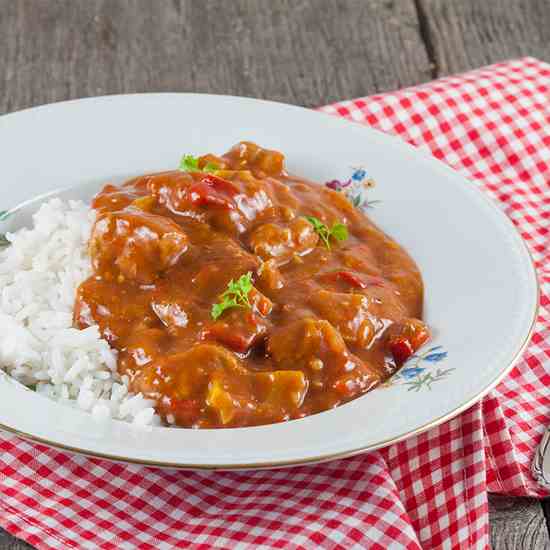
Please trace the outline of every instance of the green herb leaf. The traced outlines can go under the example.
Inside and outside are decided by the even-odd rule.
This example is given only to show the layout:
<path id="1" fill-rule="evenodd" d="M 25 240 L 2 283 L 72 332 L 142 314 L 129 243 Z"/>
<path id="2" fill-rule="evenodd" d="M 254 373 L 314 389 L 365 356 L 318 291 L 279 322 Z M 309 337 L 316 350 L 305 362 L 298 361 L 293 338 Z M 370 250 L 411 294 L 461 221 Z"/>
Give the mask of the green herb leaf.
<path id="1" fill-rule="evenodd" d="M 311 216 L 306 216 L 306 218 L 311 225 L 313 226 L 315 231 L 319 236 L 324 243 L 328 250 L 330 249 L 329 234 L 329 230 L 327 226 L 321 222 L 318 218 Z"/>
<path id="2" fill-rule="evenodd" d="M 248 296 L 253 287 L 252 280 L 252 272 L 248 272 L 240 277 L 237 281 L 232 280 L 227 284 L 227 289 L 220 297 L 221 299 L 219 303 L 213 304 L 211 311 L 211 315 L 214 320 L 216 320 L 228 309 L 236 307 L 248 308 L 252 307 Z"/>
<path id="3" fill-rule="evenodd" d="M 219 170 L 219 166 L 212 162 L 207 162 L 203 169 L 201 170 L 204 172 L 214 172 L 218 170 Z"/>
<path id="4" fill-rule="evenodd" d="M 222 298 L 221 302 L 212 305 L 211 313 L 212 319 L 216 320 L 220 317 L 225 310 L 235 307 L 241 307 L 237 303 L 236 298 L 230 298 L 226 297 Z"/>
<path id="5" fill-rule="evenodd" d="M 219 168 L 215 163 L 209 162 L 201 169 L 199 166 L 199 158 L 191 155 L 185 155 L 181 158 L 179 169 L 186 172 L 202 172 L 209 173 L 217 171 Z"/>
<path id="6" fill-rule="evenodd" d="M 307 221 L 312 224 L 316 231 L 323 230 L 327 230 L 327 226 L 321 222 L 318 218 L 311 216 L 306 216 Z"/>
<path id="7" fill-rule="evenodd" d="M 200 171 L 198 164 L 198 158 L 191 155 L 184 155 L 180 162 L 180 170 L 185 171 Z"/>
<path id="8" fill-rule="evenodd" d="M 9 215 L 8 211 L 4 210 L 2 211 L 0 211 L 0 221 L 2 221 L 6 220 L 9 216 Z"/>
<path id="9" fill-rule="evenodd" d="M 344 224 L 340 223 L 335 223 L 331 229 L 330 231 L 331 235 L 332 236 L 339 241 L 343 241 L 347 239 L 349 235 L 347 227 Z"/>
<path id="10" fill-rule="evenodd" d="M 347 239 L 349 235 L 347 227 L 341 223 L 335 223 L 330 229 L 318 219 L 312 216 L 306 216 L 307 221 L 312 224 L 316 232 L 325 245 L 327 249 L 330 249 L 330 239 L 331 237 L 339 241 L 342 241 Z"/>
<path id="11" fill-rule="evenodd" d="M 9 246 L 11 243 L 6 237 L 4 234 L 0 234 L 0 248 L 3 247 Z"/>

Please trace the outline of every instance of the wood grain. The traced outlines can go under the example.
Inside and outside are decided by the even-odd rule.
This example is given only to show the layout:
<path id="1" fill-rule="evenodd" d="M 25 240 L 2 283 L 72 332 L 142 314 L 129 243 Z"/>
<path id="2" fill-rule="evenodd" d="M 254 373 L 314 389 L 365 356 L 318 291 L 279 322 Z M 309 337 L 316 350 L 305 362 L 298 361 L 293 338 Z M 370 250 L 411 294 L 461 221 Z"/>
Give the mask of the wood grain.
<path id="1" fill-rule="evenodd" d="M 22 541 L 15 538 L 11 536 L 0 528 L 0 550 L 32 550 L 33 547 Z"/>
<path id="2" fill-rule="evenodd" d="M 550 62 L 550 0 L 416 0 L 424 37 L 438 76 L 460 72 L 502 60 L 524 56 L 533 56 Z"/>
<path id="3" fill-rule="evenodd" d="M 490 506 L 491 534 L 491 545 L 494 550 L 548 550 L 550 546 L 550 541 L 545 518 L 540 502 L 535 499 L 506 497 L 491 495 L 489 500 Z"/>
<path id="4" fill-rule="evenodd" d="M 72 98 L 103 94 L 152 91 L 190 91 L 252 96 L 312 106 L 416 83 L 430 78 L 429 62 L 419 32 L 413 0 L 277 0 L 236 0 L 229 2 L 221 0 L 157 2 L 146 0 L 52 0 L 41 2 L 30 0 L 0 0 L 0 114 L 38 104 Z"/>

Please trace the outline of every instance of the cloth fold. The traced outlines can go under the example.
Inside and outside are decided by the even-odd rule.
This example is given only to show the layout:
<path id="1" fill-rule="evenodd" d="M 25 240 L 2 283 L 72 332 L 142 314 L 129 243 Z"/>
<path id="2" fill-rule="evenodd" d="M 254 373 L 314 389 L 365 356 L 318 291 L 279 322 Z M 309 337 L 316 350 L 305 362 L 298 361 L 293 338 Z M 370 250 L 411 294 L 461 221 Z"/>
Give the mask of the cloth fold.
<path id="1" fill-rule="evenodd" d="M 212 548 L 287 548 L 294 549 L 339 548 L 460 548 L 481 549 L 489 547 L 487 491 L 526 496 L 545 496 L 530 474 L 530 460 L 550 418 L 550 128 L 550 65 L 529 57 L 494 65 L 411 88 L 330 105 L 320 110 L 362 122 L 421 146 L 469 178 L 497 201 L 519 230 L 533 255 L 541 286 L 541 309 L 531 344 L 509 376 L 482 401 L 455 418 L 424 433 L 381 450 L 325 464 L 270 471 L 244 472 L 179 472 L 121 464 L 71 455 L 7 435 L 0 435 L 0 526 L 40 549 L 77 548 L 127 549 Z"/>

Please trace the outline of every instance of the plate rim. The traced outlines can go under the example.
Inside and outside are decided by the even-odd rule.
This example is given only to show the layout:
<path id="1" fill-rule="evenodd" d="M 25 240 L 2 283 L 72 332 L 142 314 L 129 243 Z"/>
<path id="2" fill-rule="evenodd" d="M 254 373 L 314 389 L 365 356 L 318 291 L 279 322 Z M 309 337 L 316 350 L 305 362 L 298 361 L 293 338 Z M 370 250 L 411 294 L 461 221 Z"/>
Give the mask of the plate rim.
<path id="1" fill-rule="evenodd" d="M 470 189 L 485 201 L 514 234 L 527 254 L 529 270 L 535 284 L 536 296 L 529 328 L 524 339 L 518 347 L 508 365 L 498 373 L 496 377 L 474 396 L 452 410 L 420 426 L 390 438 L 344 451 L 319 455 L 295 460 L 261 461 L 250 463 L 212 464 L 201 464 L 140 459 L 87 450 L 57 442 L 25 432 L 11 426 L 0 423 L 0 430 L 17 436 L 29 441 L 78 455 L 129 464 L 177 470 L 203 470 L 212 471 L 259 470 L 318 464 L 334 460 L 348 458 L 362 453 L 376 450 L 420 434 L 453 418 L 480 400 L 502 381 L 518 362 L 531 340 L 539 315 L 541 294 L 540 283 L 533 256 L 519 230 L 493 200 L 476 185 L 471 185 Z M 119 100 L 130 97 L 164 96 L 207 97 L 267 104 L 307 111 L 367 129 L 385 140 L 389 139 L 400 146 L 404 146 L 416 156 L 429 163 L 433 163 L 453 177 L 461 177 L 466 183 L 472 181 L 467 177 L 432 155 L 423 146 L 415 146 L 397 136 L 380 130 L 362 122 L 335 115 L 319 110 L 281 102 L 233 95 L 176 92 L 113 94 L 63 100 L 26 108 L 1 115 L 0 120 L 24 113 L 62 105 L 93 102 L 99 100 Z M 10 214 L 36 201 L 63 191 L 78 188 L 82 184 L 77 184 L 40 194 L 18 204 L 6 212 Z"/>

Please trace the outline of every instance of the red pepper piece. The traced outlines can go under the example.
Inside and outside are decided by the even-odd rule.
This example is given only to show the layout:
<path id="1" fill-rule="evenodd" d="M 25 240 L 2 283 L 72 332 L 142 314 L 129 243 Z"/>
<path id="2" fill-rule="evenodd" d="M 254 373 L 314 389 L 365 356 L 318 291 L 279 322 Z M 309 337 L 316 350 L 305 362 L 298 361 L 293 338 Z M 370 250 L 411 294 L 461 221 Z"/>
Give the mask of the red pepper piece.
<path id="1" fill-rule="evenodd" d="M 238 188 L 231 182 L 222 178 L 210 174 L 204 176 L 200 181 L 192 185 L 188 190 L 188 196 L 191 203 L 197 206 L 210 206 L 231 209 L 236 209 L 234 198 L 239 192 Z"/>
<path id="2" fill-rule="evenodd" d="M 341 280 L 357 288 L 363 289 L 367 287 L 367 284 L 363 280 L 353 273 L 349 271 L 339 271 L 327 274 L 326 279 L 329 280 Z"/>
<path id="3" fill-rule="evenodd" d="M 400 366 L 416 351 L 430 338 L 429 328 L 420 320 L 411 318 L 394 324 L 388 330 L 387 339 L 388 337 L 388 349 L 394 358 L 397 365 Z"/>
<path id="4" fill-rule="evenodd" d="M 354 273 L 350 271 L 337 271 L 325 275 L 325 279 L 332 281 L 341 280 L 356 288 L 363 289 L 373 286 L 381 287 L 385 286 L 385 281 L 381 277 L 369 276 L 366 282 Z"/>
<path id="5" fill-rule="evenodd" d="M 219 321 L 205 327 L 201 332 L 199 336 L 201 340 L 214 340 L 224 345 L 230 349 L 238 353 L 247 353 L 257 342 L 263 338 L 266 332 L 266 325 L 260 321 L 252 312 L 246 312 L 240 309 L 233 312 L 230 318 L 233 321 L 230 323 Z"/>
<path id="6" fill-rule="evenodd" d="M 250 348 L 255 337 L 255 334 L 249 332 L 248 334 L 232 329 L 224 323 L 217 323 L 205 329 L 200 333 L 200 338 L 204 340 L 214 340 L 224 344 L 226 346 L 232 350 L 239 353 L 246 353 Z"/>
<path id="7" fill-rule="evenodd" d="M 390 341 L 389 346 L 390 351 L 392 355 L 397 366 L 403 365 L 407 360 L 414 352 L 413 346 L 410 341 L 406 338 L 401 337 L 394 340 Z"/>

